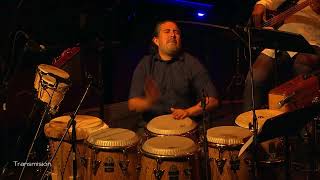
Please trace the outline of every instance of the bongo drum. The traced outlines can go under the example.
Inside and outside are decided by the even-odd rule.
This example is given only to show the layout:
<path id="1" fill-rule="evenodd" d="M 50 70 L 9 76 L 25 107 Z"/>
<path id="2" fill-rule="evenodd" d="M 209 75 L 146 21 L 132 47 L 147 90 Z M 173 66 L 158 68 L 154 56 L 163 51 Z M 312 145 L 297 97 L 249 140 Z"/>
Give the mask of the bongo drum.
<path id="1" fill-rule="evenodd" d="M 139 138 L 135 132 L 126 129 L 116 128 L 108 128 L 92 133 L 88 138 L 86 143 L 88 151 L 87 152 L 87 156 L 89 159 L 89 165 L 87 169 L 88 179 L 102 179 L 113 180 L 123 179 L 137 180 L 137 149 L 136 147 L 139 141 Z"/>
<path id="2" fill-rule="evenodd" d="M 75 119 L 76 121 L 76 136 L 77 148 L 76 152 L 77 162 L 77 178 L 82 179 L 86 179 L 87 165 L 87 160 L 85 156 L 86 152 L 86 149 L 83 142 L 90 134 L 94 132 L 99 130 L 109 128 L 101 119 L 91 116 L 83 115 L 77 115 Z M 72 178 L 73 175 L 72 170 L 72 145 L 70 142 L 71 138 L 72 128 L 70 128 L 55 157 L 52 163 L 51 176 L 53 180 L 59 180 Z M 58 148 L 59 142 L 66 130 L 68 123 L 70 119 L 70 116 L 62 116 L 51 120 L 50 122 L 45 125 L 44 130 L 46 137 L 49 138 L 50 156 L 53 156 L 57 148 Z"/>
<path id="3" fill-rule="evenodd" d="M 170 179 L 200 179 L 199 170 L 199 164 L 198 155 L 199 149 L 197 145 L 189 138 L 178 136 L 159 136 L 157 137 L 153 137 L 149 139 L 142 145 L 141 150 L 141 169 L 139 177 L 140 180 L 147 180 Z"/>
<path id="4" fill-rule="evenodd" d="M 207 131 L 208 149 L 210 161 L 211 175 L 211 180 L 246 180 L 250 179 L 248 166 L 245 160 L 245 155 L 241 156 L 240 159 L 238 157 L 239 151 L 242 145 L 244 144 L 245 140 L 251 136 L 251 132 L 247 129 L 239 127 L 233 126 L 221 126 L 212 128 Z"/>
<path id="5" fill-rule="evenodd" d="M 64 98 L 65 94 L 68 90 L 70 85 L 69 78 L 70 77 L 68 73 L 56 67 L 49 65 L 44 64 L 40 64 L 37 68 L 35 76 L 34 87 L 36 89 L 37 93 L 37 98 L 43 102 L 48 104 L 50 107 L 50 113 L 55 114 L 58 110 L 60 104 Z"/>
<path id="6" fill-rule="evenodd" d="M 196 143 L 198 140 L 198 133 L 197 135 L 198 130 L 197 127 L 198 127 L 196 122 L 189 118 L 188 117 L 183 119 L 177 120 L 173 118 L 171 114 L 167 115 L 164 115 L 153 118 L 146 126 L 145 128 L 145 132 L 147 137 L 164 136 L 184 136 L 193 139 Z"/>

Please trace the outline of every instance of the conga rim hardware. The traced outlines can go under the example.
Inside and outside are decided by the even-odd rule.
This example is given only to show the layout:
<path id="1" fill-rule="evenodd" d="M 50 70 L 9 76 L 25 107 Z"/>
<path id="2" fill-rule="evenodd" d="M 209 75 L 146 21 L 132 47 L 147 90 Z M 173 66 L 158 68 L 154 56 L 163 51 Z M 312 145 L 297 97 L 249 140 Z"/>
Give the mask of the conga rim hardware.
<path id="1" fill-rule="evenodd" d="M 228 150 L 239 150 L 241 148 L 244 143 L 240 144 L 232 144 L 228 145 L 230 144 L 226 144 L 212 143 L 210 142 L 208 143 L 209 147 L 218 148 L 220 148 Z"/>
<path id="2" fill-rule="evenodd" d="M 149 158 L 154 159 L 159 159 L 163 160 L 170 159 L 170 160 L 175 159 L 178 161 L 180 160 L 178 159 L 183 160 L 187 159 L 191 157 L 192 157 L 197 154 L 198 150 L 188 153 L 176 155 L 161 155 L 148 152 L 144 151 L 143 149 L 139 149 L 139 152 L 143 155 L 144 155 Z"/>
<path id="3" fill-rule="evenodd" d="M 186 137 L 195 133 L 198 131 L 198 128 L 193 129 L 189 131 L 185 132 L 181 134 L 177 133 L 172 134 L 168 133 L 159 134 L 159 133 L 152 132 L 146 128 L 148 127 L 146 126 L 143 128 L 145 129 L 145 133 L 150 136 L 155 136 L 153 137 L 158 136 L 179 136 Z"/>
<path id="4" fill-rule="evenodd" d="M 128 152 L 132 152 L 136 151 L 134 150 L 138 143 L 132 144 L 128 146 L 105 146 L 95 145 L 87 141 L 85 141 L 85 143 L 90 149 L 94 149 L 96 151 L 102 151 L 113 152 L 126 150 L 124 151 Z"/>

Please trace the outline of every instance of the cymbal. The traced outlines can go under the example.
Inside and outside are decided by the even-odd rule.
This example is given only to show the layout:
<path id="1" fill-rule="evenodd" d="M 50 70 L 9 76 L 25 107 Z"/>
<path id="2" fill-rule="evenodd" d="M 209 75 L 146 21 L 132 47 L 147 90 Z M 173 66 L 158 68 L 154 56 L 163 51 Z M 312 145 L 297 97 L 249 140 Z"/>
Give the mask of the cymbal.
<path id="1" fill-rule="evenodd" d="M 262 127 L 262 126 L 265 122 L 267 120 L 271 118 L 284 113 L 283 111 L 267 109 L 259 109 L 255 111 L 256 113 L 258 125 L 258 128 Z M 253 124 L 252 123 L 253 114 L 252 111 L 247 111 L 237 116 L 235 123 L 239 126 L 245 128 L 249 128 L 249 123 Z"/>

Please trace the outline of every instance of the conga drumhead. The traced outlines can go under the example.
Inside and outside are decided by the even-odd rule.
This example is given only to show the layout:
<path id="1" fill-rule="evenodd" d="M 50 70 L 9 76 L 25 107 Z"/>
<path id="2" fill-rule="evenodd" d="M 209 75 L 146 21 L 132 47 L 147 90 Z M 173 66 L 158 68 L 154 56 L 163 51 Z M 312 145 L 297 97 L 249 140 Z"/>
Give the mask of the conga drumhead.
<path id="1" fill-rule="evenodd" d="M 211 129 L 207 130 L 207 139 L 209 143 L 219 144 L 224 145 L 237 145 L 242 144 L 244 143 L 244 139 L 249 137 L 251 136 L 251 132 L 247 129 L 241 127 L 233 126 L 222 126 L 218 127 L 210 128 Z"/>
<path id="2" fill-rule="evenodd" d="M 44 73 L 51 73 L 64 79 L 68 79 L 70 76 L 67 72 L 54 66 L 45 64 L 40 64 L 38 67 L 39 70 Z"/>
<path id="3" fill-rule="evenodd" d="M 138 144 L 139 138 L 137 134 L 131 130 L 119 128 L 106 128 L 108 129 L 103 129 L 95 132 L 90 135 L 87 140 L 88 143 L 96 147 L 104 149 L 121 147 L 119 148 L 128 147 Z"/>
<path id="4" fill-rule="evenodd" d="M 185 137 L 177 136 L 158 136 L 148 139 L 142 146 L 142 152 L 153 155 L 157 156 L 174 157 L 184 156 L 192 154 L 196 152 L 198 148 L 197 147 L 195 143 L 190 139 Z"/>
<path id="5" fill-rule="evenodd" d="M 87 115 L 77 115 L 75 119 L 76 120 L 76 124 L 77 138 L 80 133 L 84 133 L 86 134 L 82 136 L 86 136 L 85 138 L 91 133 L 101 129 L 104 129 L 108 127 L 102 120 L 96 117 Z M 49 137 L 53 137 L 48 134 L 50 134 L 56 136 L 60 136 L 60 133 L 57 134 L 53 132 L 49 132 L 50 129 L 56 129 L 59 131 L 62 130 L 60 129 L 65 130 L 67 127 L 68 123 L 71 118 L 70 116 L 61 116 L 51 120 L 50 122 L 46 124 L 45 131 L 46 132 L 47 130 L 48 135 L 46 134 Z M 70 127 L 69 132 L 72 132 L 72 130 Z M 46 130 L 46 127 L 50 128 Z"/>
<path id="6" fill-rule="evenodd" d="M 261 128 L 264 123 L 269 119 L 276 116 L 281 114 L 284 113 L 284 112 L 276 110 L 266 109 L 260 109 L 255 111 L 256 113 L 258 124 L 259 127 L 257 128 Z M 241 114 L 236 118 L 235 123 L 239 126 L 245 128 L 249 128 L 249 123 L 253 124 L 252 123 L 253 114 L 252 111 L 248 111 Z"/>
<path id="7" fill-rule="evenodd" d="M 197 127 L 197 123 L 188 117 L 183 119 L 177 120 L 173 118 L 171 114 L 169 115 L 165 115 L 159 116 L 151 120 L 147 125 L 147 130 L 153 133 L 165 135 L 178 135 L 186 133 L 196 128 Z"/>

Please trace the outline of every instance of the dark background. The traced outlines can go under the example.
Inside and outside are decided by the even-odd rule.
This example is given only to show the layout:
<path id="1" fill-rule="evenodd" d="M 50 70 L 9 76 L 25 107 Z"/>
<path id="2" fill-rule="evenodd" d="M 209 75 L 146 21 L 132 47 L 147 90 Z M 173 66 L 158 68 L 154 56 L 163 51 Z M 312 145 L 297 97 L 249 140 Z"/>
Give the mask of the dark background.
<path id="1" fill-rule="evenodd" d="M 238 99 L 241 95 L 241 87 L 243 82 L 231 84 L 236 86 L 231 91 L 227 91 L 233 77 L 236 73 L 237 57 L 237 48 L 239 48 L 239 73 L 245 77 L 248 63 L 245 57 L 244 46 L 230 37 L 230 32 L 213 25 L 219 25 L 224 27 L 233 28 L 237 25 L 245 26 L 254 2 L 247 0 L 231 0 L 227 1 L 217 0 L 208 1 L 200 0 L 170 0 L 128 0 L 94 1 L 75 1 L 55 0 L 51 1 L 25 0 L 18 8 L 19 0 L 1 0 L 0 5 L 0 64 L 1 82 L 10 69 L 7 91 L 1 91 L 2 96 L 7 96 L 8 107 L 7 111 L 0 110 L 0 123 L 1 139 L 5 140 L 1 149 L 1 165 L 8 159 L 18 133 L 24 128 L 24 124 L 31 109 L 34 95 L 33 88 L 34 74 L 39 64 L 51 64 L 53 58 L 58 57 L 66 48 L 75 47 L 79 42 L 81 47 L 81 54 L 74 57 L 69 61 L 81 62 L 81 67 L 75 68 L 80 76 L 73 84 L 62 104 L 60 114 L 74 110 L 85 88 L 86 80 L 82 75 L 86 71 L 93 75 L 94 79 L 99 79 L 99 65 L 101 65 L 104 84 L 104 96 L 102 97 L 96 86 L 90 90 L 82 108 L 97 107 L 102 99 L 104 104 L 109 104 L 128 100 L 127 99 L 132 74 L 140 58 L 148 52 L 154 26 L 157 21 L 165 19 L 184 21 L 181 25 L 183 36 L 183 47 L 201 60 L 210 73 L 211 77 L 223 100 Z M 39 52 L 28 50 L 23 51 L 27 39 L 22 36 L 17 37 L 14 51 L 12 50 L 14 35 L 17 30 L 23 30 L 34 41 L 47 47 L 47 51 Z M 205 17 L 198 18 L 195 14 L 200 10 L 206 13 Z M 194 22 L 207 23 L 201 25 Z"/>

